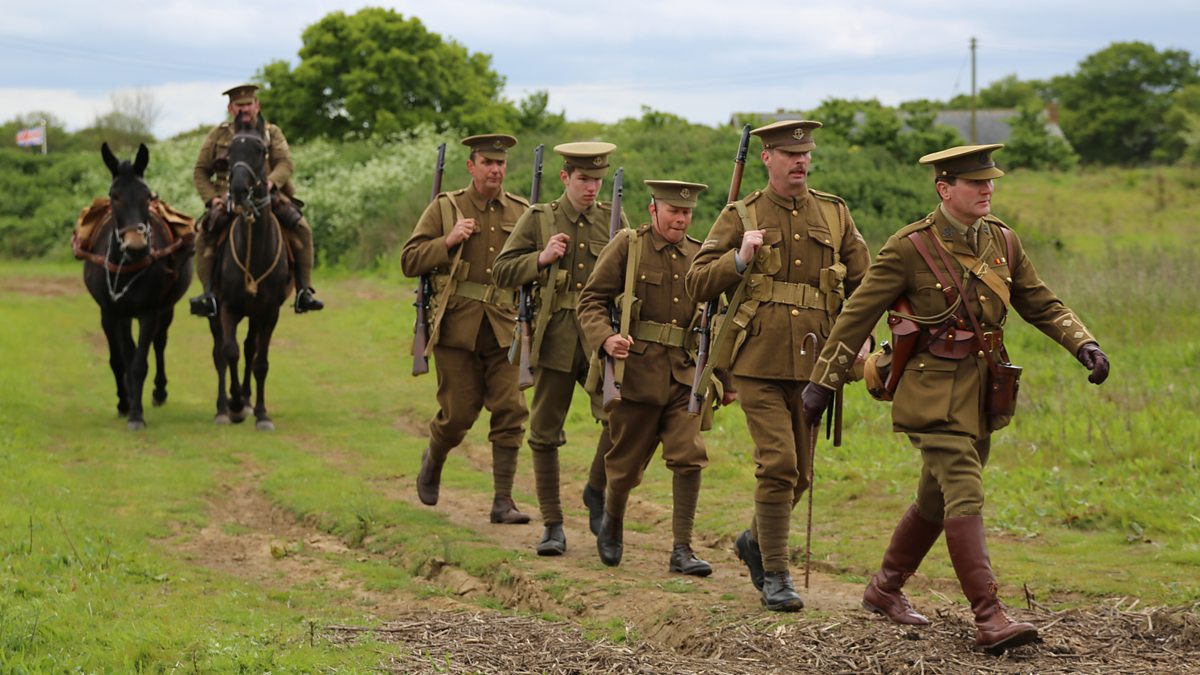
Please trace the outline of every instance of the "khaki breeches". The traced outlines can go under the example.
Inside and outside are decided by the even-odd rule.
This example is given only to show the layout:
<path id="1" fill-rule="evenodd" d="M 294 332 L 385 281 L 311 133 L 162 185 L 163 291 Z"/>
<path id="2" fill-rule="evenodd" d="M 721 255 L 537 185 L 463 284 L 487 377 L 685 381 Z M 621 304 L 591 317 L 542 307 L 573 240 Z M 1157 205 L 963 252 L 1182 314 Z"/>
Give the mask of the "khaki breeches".
<path id="1" fill-rule="evenodd" d="M 918 484 L 916 504 L 920 515 L 928 521 L 938 523 L 946 518 L 981 515 L 984 502 L 982 472 L 990 453 L 990 435 L 976 440 L 967 435 L 922 433 L 908 435 L 911 443 L 922 452 L 923 465 Z"/>
<path id="2" fill-rule="evenodd" d="M 644 472 L 660 442 L 662 446 L 662 456 L 669 470 L 680 475 L 702 470 L 708 463 L 705 446 L 699 432 L 701 416 L 687 414 L 687 410 L 691 388 L 672 381 L 669 402 L 664 407 L 623 400 L 610 412 L 609 422 L 613 446 L 604 459 L 609 491 L 626 494 L 641 483 Z"/>
<path id="3" fill-rule="evenodd" d="M 808 431 L 803 419 L 801 392 L 807 382 L 801 381 L 761 379 L 734 375 L 735 384 L 751 438 L 755 444 L 754 455 L 757 482 L 755 494 L 755 502 L 796 504 L 808 485 L 809 460 L 808 455 Z"/>
<path id="4" fill-rule="evenodd" d="M 448 449 L 458 446 L 485 407 L 490 413 L 489 441 L 494 445 L 511 448 L 518 448 L 523 444 L 524 425 L 529 416 L 523 393 L 517 388 L 518 366 L 508 363 L 507 349 L 500 346 L 489 321 L 485 319 L 481 322 L 474 351 L 434 345 L 433 351 L 437 376 L 439 410 L 429 424 L 431 444 Z"/>

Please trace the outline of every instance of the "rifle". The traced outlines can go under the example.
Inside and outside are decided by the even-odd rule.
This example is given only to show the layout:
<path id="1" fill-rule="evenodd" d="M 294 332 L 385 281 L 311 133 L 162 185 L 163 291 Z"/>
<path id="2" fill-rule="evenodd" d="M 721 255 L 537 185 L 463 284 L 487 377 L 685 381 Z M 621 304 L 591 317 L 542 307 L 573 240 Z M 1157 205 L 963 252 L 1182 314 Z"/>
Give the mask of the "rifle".
<path id="1" fill-rule="evenodd" d="M 607 355 L 604 359 L 603 390 L 603 408 L 607 411 L 621 401 L 620 386 L 618 375 L 617 360 Z M 621 214 L 623 190 L 623 168 L 618 168 L 613 180 L 612 215 L 610 222 L 610 242 L 622 228 Z M 610 303 L 609 310 L 613 330 L 622 333 L 622 317 L 618 312 L 615 303 Z"/>
<path id="2" fill-rule="evenodd" d="M 420 275 L 414 303 L 416 310 L 416 318 L 414 326 L 414 337 L 412 349 L 413 362 L 412 375 L 416 376 L 427 373 L 429 369 L 428 358 L 426 354 L 429 338 L 428 311 L 433 293 L 432 276 L 427 273 Z M 444 172 L 446 144 L 442 142 L 439 146 L 430 201 L 432 203 L 441 191 L 441 185 Z"/>
<path id="3" fill-rule="evenodd" d="M 533 317 L 533 282 L 520 286 L 518 298 L 518 313 L 515 336 L 509 351 L 508 358 L 510 364 L 519 363 L 518 388 L 523 391 L 534 384 L 533 371 L 531 364 L 531 329 Z M 539 144 L 535 150 L 534 166 L 530 201 L 531 205 L 536 205 L 539 199 L 543 166 L 544 144 Z"/>
<path id="4" fill-rule="evenodd" d="M 714 299 L 706 303 L 698 328 L 699 340 L 695 374 L 688 406 L 688 413 L 694 415 L 700 414 L 712 374 L 708 363 L 710 351 L 712 320 L 718 310 L 718 299 Z M 743 128 L 735 161 L 727 203 L 732 203 L 738 199 L 749 147 L 751 124 L 746 124 Z"/>

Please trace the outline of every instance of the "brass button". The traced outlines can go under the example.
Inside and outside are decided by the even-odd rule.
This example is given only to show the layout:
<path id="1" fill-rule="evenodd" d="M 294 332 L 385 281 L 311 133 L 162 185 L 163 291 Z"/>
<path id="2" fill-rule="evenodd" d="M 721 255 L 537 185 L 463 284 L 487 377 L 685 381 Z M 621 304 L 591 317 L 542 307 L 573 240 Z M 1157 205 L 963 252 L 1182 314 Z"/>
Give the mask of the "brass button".
<path id="1" fill-rule="evenodd" d="M 488 252 L 493 252 L 495 251 L 495 247 L 489 246 L 488 250 L 490 251 Z"/>
<path id="2" fill-rule="evenodd" d="M 490 230 L 490 231 L 494 232 L 496 229 L 495 227 L 491 227 Z"/>
<path id="3" fill-rule="evenodd" d="M 1006 277 L 1006 281 L 1011 284 L 1012 282 L 1012 278 L 1010 277 Z"/>
<path id="4" fill-rule="evenodd" d="M 919 369 L 920 368 L 924 368 L 925 367 L 925 363 L 922 362 L 918 364 Z"/>
<path id="5" fill-rule="evenodd" d="M 671 259 L 677 259 L 677 254 L 673 253 L 671 255 Z"/>
<path id="6" fill-rule="evenodd" d="M 671 319 L 671 324 L 676 325 L 678 324 L 678 320 L 676 319 Z"/>
<path id="7" fill-rule="evenodd" d="M 793 264 L 797 267 L 801 266 L 801 261 L 800 259 L 796 259 Z"/>
<path id="8" fill-rule="evenodd" d="M 794 308 L 792 309 L 791 310 L 791 315 L 794 316 L 798 316 L 800 315 L 800 311 L 798 309 Z"/>
<path id="9" fill-rule="evenodd" d="M 801 237 L 799 233 L 794 233 L 793 235 L 793 239 L 798 241 Z"/>
<path id="10" fill-rule="evenodd" d="M 585 248 L 585 244 L 581 242 L 579 245 L 580 250 Z"/>
<path id="11" fill-rule="evenodd" d="M 979 298 L 981 302 L 987 300 L 987 297 L 983 295 L 980 295 Z"/>
<path id="12" fill-rule="evenodd" d="M 935 283 L 935 288 L 939 290 L 943 287 L 942 286 L 940 283 Z"/>
<path id="13" fill-rule="evenodd" d="M 581 289 L 583 285 L 582 282 L 577 282 L 576 284 L 576 288 L 579 289 Z"/>
<path id="14" fill-rule="evenodd" d="M 677 280 L 679 279 L 679 275 L 680 274 L 676 273 L 674 274 L 673 275 L 673 279 Z"/>
<path id="15" fill-rule="evenodd" d="M 646 280 L 646 275 L 642 274 L 641 276 L 640 274 L 640 280 Z"/>
<path id="16" fill-rule="evenodd" d="M 830 239 L 826 239 L 824 240 L 827 244 L 831 243 Z"/>
<path id="17" fill-rule="evenodd" d="M 577 265 L 578 269 L 582 270 L 585 269 L 585 265 L 584 263 L 580 263 Z"/>
<path id="18" fill-rule="evenodd" d="M 677 303 L 679 302 L 679 298 L 678 297 L 674 297 L 672 301 L 674 302 L 672 303 Z"/>
<path id="19" fill-rule="evenodd" d="M 492 271 L 492 268 L 488 267 L 489 268 L 485 268 L 485 273 L 489 274 L 490 275 Z"/>
<path id="20" fill-rule="evenodd" d="M 985 355 L 983 351 L 981 349 L 978 353 L 978 357 L 982 359 Z"/>
<path id="21" fill-rule="evenodd" d="M 790 213 L 794 216 L 798 216 L 798 210 L 793 209 Z"/>
<path id="22" fill-rule="evenodd" d="M 490 206 L 489 208 L 489 212 L 493 212 L 495 211 L 495 207 L 494 206 Z"/>

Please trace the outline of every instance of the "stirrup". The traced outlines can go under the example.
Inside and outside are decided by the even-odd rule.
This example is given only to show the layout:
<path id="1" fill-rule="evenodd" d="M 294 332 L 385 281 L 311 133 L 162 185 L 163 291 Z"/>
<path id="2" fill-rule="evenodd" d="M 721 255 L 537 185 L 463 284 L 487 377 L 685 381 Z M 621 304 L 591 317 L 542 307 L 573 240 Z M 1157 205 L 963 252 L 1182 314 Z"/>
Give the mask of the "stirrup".
<path id="1" fill-rule="evenodd" d="M 210 293 L 205 293 L 189 300 L 190 313 L 196 316 L 208 318 L 213 318 L 217 316 L 217 304 L 215 296 Z"/>
<path id="2" fill-rule="evenodd" d="M 296 293 L 294 304 L 294 310 L 297 314 L 312 311 L 321 311 L 324 307 L 324 303 L 316 298 L 312 289 L 307 288 L 303 288 Z"/>

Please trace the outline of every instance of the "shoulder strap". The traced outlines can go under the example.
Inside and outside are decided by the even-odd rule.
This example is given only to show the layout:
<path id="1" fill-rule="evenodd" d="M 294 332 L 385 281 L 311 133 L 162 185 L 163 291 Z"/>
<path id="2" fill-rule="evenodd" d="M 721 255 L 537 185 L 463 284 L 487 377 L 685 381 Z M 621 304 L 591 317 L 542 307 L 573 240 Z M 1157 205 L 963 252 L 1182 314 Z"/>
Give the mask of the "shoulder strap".
<path id="1" fill-rule="evenodd" d="M 840 248 L 845 229 L 845 216 L 844 211 L 846 207 L 838 200 L 827 199 L 817 195 L 812 194 L 818 205 L 818 211 L 821 212 L 827 226 L 830 230 L 833 249 L 833 260 L 835 265 L 840 262 Z M 827 215 L 832 210 L 832 218 Z"/>

